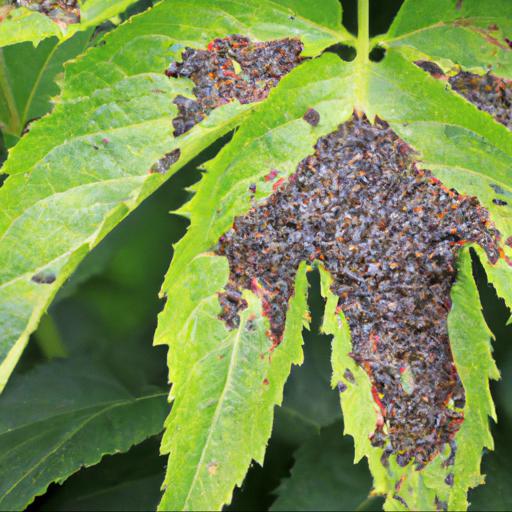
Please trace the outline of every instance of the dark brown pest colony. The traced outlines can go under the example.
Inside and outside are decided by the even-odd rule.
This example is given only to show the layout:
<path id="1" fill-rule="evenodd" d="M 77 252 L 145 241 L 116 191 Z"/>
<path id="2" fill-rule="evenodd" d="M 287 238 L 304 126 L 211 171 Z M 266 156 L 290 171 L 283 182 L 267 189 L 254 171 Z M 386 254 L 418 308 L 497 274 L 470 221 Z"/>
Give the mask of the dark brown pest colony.
<path id="1" fill-rule="evenodd" d="M 182 62 L 173 62 L 165 73 L 172 78 L 182 77 L 191 79 L 195 85 L 193 92 L 196 98 L 192 99 L 179 95 L 174 102 L 178 108 L 178 115 L 173 121 L 175 137 L 185 133 L 207 116 L 215 108 L 234 100 L 244 104 L 260 101 L 266 98 L 271 90 L 280 80 L 285 75 L 301 62 L 302 43 L 297 39 L 285 39 L 268 42 L 252 42 L 246 37 L 235 35 L 220 39 L 216 39 L 209 44 L 206 50 L 187 48 L 182 54 Z"/>
<path id="2" fill-rule="evenodd" d="M 294 278 L 300 261 L 320 261 L 335 279 L 332 288 L 351 328 L 354 360 L 368 373 L 373 386 L 372 393 L 380 413 L 371 444 L 384 448 L 383 464 L 392 453 L 403 466 L 413 459 L 418 468 L 423 467 L 446 442 L 454 446 L 453 437 L 463 420 L 464 392 L 452 359 L 447 330 L 447 316 L 450 309 L 450 292 L 456 273 L 456 255 L 462 245 L 475 241 L 485 249 L 491 262 L 499 257 L 497 242 L 499 235 L 476 198 L 464 196 L 446 188 L 428 172 L 415 167 L 413 151 L 384 122 L 377 120 L 373 127 L 366 118 L 354 117 L 334 132 L 318 140 L 314 154 L 302 160 L 294 174 L 263 203 L 235 220 L 233 227 L 219 240 L 218 253 L 227 257 L 231 271 L 228 285 L 220 297 L 222 319 L 232 328 L 239 323 L 238 312 L 246 306 L 241 296 L 242 289 L 253 289 L 262 299 L 263 309 L 270 322 L 270 336 L 276 346 L 282 339 L 288 302 L 293 292 Z M 340 392 L 354 379 L 352 374 L 347 375 Z M 305 123 L 317 119 L 308 113 Z"/>
<path id="3" fill-rule="evenodd" d="M 436 78 L 440 78 L 447 79 L 453 90 L 463 96 L 481 110 L 487 112 L 497 120 L 508 128 L 512 130 L 512 81 L 501 78 L 488 73 L 481 76 L 470 72 L 462 71 L 453 76 L 447 77 L 441 68 L 432 62 L 426 61 L 419 61 L 415 63 Z"/>
<path id="4" fill-rule="evenodd" d="M 25 7 L 31 10 L 39 12 L 46 15 L 55 21 L 67 24 L 80 23 L 80 8 L 77 0 L 13 0 L 11 3 L 18 7 Z"/>

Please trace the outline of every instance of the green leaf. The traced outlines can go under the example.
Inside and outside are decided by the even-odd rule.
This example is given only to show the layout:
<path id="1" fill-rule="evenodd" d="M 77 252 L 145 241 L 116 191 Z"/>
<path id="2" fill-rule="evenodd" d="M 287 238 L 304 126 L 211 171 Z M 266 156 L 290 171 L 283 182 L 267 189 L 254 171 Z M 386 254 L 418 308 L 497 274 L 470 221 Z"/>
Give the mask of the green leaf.
<path id="1" fill-rule="evenodd" d="M 165 394 L 155 388 L 147 388 L 134 396 L 109 372 L 97 364 L 82 359 L 46 363 L 24 375 L 14 378 L 0 400 L 0 508 L 7 510 L 22 510 L 38 495 L 43 494 L 51 482 L 60 483 L 83 466 L 95 465 L 105 454 L 128 450 L 131 446 L 160 431 L 167 410 Z"/>
<path id="2" fill-rule="evenodd" d="M 163 73 L 170 59 L 169 48 L 186 46 L 203 47 L 214 37 L 244 32 L 257 41 L 297 35 L 304 41 L 306 55 L 313 55 L 342 38 L 344 32 L 337 33 L 299 15 L 293 17 L 288 9 L 268 0 L 250 8 L 230 0 L 202 1 L 162 2 L 109 34 L 104 44 L 67 66 L 62 96 L 53 113 L 34 124 L 30 131 L 13 149 L 3 169 L 9 176 L 0 190 L 0 303 L 0 389 L 4 386 L 39 319 L 59 288 L 81 260 L 106 234 L 178 169 L 217 139 L 231 130 L 246 118 L 255 105 L 234 103 L 224 105 L 182 137 L 173 138 L 171 120 L 178 112 L 172 101 L 179 93 L 190 97 L 193 83 L 187 80 L 169 80 Z M 148 173 L 150 167 L 163 156 L 178 147 L 182 153 L 179 160 L 165 175 Z"/>
<path id="3" fill-rule="evenodd" d="M 378 39 L 386 46 L 412 53 L 417 58 L 429 57 L 433 60 L 447 60 L 466 69 L 482 72 L 490 70 L 501 76 L 512 78 L 512 52 L 506 40 L 512 38 L 512 4 L 507 0 L 484 1 L 480 0 L 445 0 L 441 2 L 434 0 L 406 0 L 404 4 L 386 36 Z"/>
<path id="4" fill-rule="evenodd" d="M 348 325 L 342 313 L 336 314 L 337 297 L 330 291 L 330 278 L 323 270 L 324 293 L 327 299 L 325 330 L 333 335 L 333 385 L 340 381 L 348 387 L 340 398 L 345 420 L 345 433 L 354 436 L 356 449 L 356 463 L 362 456 L 367 455 L 374 479 L 374 490 L 387 496 L 385 510 L 406 510 L 397 496 L 412 510 L 435 510 L 437 500 L 447 503 L 449 510 L 465 510 L 467 506 L 466 494 L 468 489 L 483 482 L 480 472 L 480 462 L 483 449 L 494 447 L 487 420 L 489 416 L 496 418 L 489 387 L 489 378 L 498 379 L 500 375 L 491 356 L 490 333 L 480 309 L 480 302 L 477 289 L 473 279 L 469 252 L 466 248 L 461 253 L 457 281 L 452 290 L 452 307 L 448 320 L 448 326 L 453 357 L 466 394 L 465 419 L 455 437 L 457 448 L 454 465 L 447 464 L 451 453 L 448 448 L 421 471 L 416 471 L 411 464 L 402 469 L 392 457 L 387 471 L 379 461 L 384 449 L 372 447 L 369 440 L 377 419 L 377 409 L 371 395 L 371 384 L 367 374 L 349 357 L 352 349 Z M 355 383 L 348 382 L 344 375 L 346 367 L 354 373 Z M 444 481 L 451 473 L 454 483 L 452 487 Z M 397 487 L 398 482 L 404 483 Z"/>
<path id="5" fill-rule="evenodd" d="M 290 477 L 284 480 L 276 491 L 278 497 L 270 509 L 273 511 L 335 511 L 368 510 L 367 504 L 368 497 L 372 484 L 366 461 L 353 466 L 353 444 L 350 439 L 341 437 L 341 423 L 322 429 L 320 436 L 316 436 L 299 448 L 295 454 L 295 463 L 291 471 Z"/>
<path id="6" fill-rule="evenodd" d="M 245 123 L 228 146 L 207 167 L 207 172 L 194 199 L 180 211 L 193 212 L 192 223 L 186 236 L 177 244 L 174 258 L 162 289 L 167 298 L 166 306 L 160 317 L 154 343 L 170 345 L 169 364 L 174 406 L 167 424 L 161 451 L 170 454 L 165 494 L 160 507 L 164 510 L 219 508 L 230 501 L 233 485 L 240 485 L 252 458 L 262 463 L 265 444 L 271 432 L 274 404 L 280 403 L 284 384 L 292 363 L 301 363 L 300 341 L 305 309 L 305 277 L 299 272 L 294 298 L 289 306 L 284 340 L 272 353 L 270 367 L 267 354 L 273 342 L 265 335 L 267 319 L 263 319 L 260 300 L 248 291 L 249 308 L 241 314 L 240 328 L 230 332 L 218 317 L 220 309 L 217 294 L 227 284 L 228 268 L 227 259 L 206 253 L 230 226 L 235 215 L 246 210 L 250 202 L 248 183 L 257 182 L 259 196 L 267 195 L 273 186 L 262 179 L 270 168 L 279 168 L 285 176 L 291 174 L 300 159 L 309 152 L 318 137 L 332 130 L 350 114 L 350 110 L 343 106 L 346 95 L 350 93 L 351 85 L 343 75 L 344 66 L 334 55 L 325 55 L 298 68 L 285 78 L 268 101 L 256 109 L 250 123 Z M 315 128 L 301 118 L 310 107 L 320 112 L 322 122 Z M 251 314 L 259 330 L 247 333 L 242 328 Z M 225 376 L 236 375 L 246 373 L 244 380 L 233 382 Z M 233 357 L 238 343 L 241 351 L 228 367 L 226 361 Z M 266 156 L 266 167 L 262 169 L 260 156 L 263 151 Z M 230 439 L 229 443 L 220 443 L 219 436 Z M 200 421 L 197 413 L 205 408 Z M 218 399 L 224 389 L 226 398 Z M 330 78 L 333 69 L 340 72 Z M 266 378 L 270 384 L 261 385 Z M 199 453 L 192 458 L 192 450 Z M 240 398 L 246 405 L 240 407 Z"/>
<path id="7" fill-rule="evenodd" d="M 220 310 L 217 293 L 228 279 L 228 266 L 224 258 L 210 255 L 199 255 L 191 262 L 185 276 L 186 280 L 167 292 L 171 301 L 179 296 L 182 306 L 171 318 L 161 318 L 164 328 L 171 324 L 176 336 L 170 342 L 169 364 L 173 381 L 172 396 L 174 400 L 172 412 L 167 421 L 161 451 L 170 454 L 165 483 L 166 491 L 159 507 L 160 510 L 191 510 L 218 509 L 230 501 L 233 487 L 241 484 L 252 458 L 262 464 L 267 440 L 271 433 L 274 405 L 281 403 L 284 384 L 292 365 L 302 363 L 301 335 L 306 307 L 306 281 L 304 267 L 299 272 L 296 283 L 295 296 L 291 301 L 284 340 L 278 350 L 272 351 L 272 341 L 267 337 L 268 321 L 262 316 L 260 300 L 251 292 L 244 294 L 249 307 L 240 314 L 240 326 L 230 331 L 218 317 Z M 210 276 L 206 287 L 204 276 Z"/>
<path id="8" fill-rule="evenodd" d="M 161 496 L 160 487 L 165 471 L 163 458 L 158 455 L 160 436 L 155 436 L 130 449 L 127 453 L 105 456 L 100 463 L 92 467 L 83 469 L 71 477 L 59 488 L 55 488 L 38 503 L 38 510 L 55 512 L 60 511 L 68 512 L 73 511 L 104 512 L 117 511 L 121 512 L 127 510 L 144 512 L 155 510 Z"/>
<path id="9" fill-rule="evenodd" d="M 56 83 L 59 74 L 63 72 L 63 64 L 81 53 L 86 49 L 93 30 L 87 30 L 60 44 L 57 38 L 48 38 L 36 48 L 30 43 L 23 43 L 0 49 L 0 129 L 10 138 L 12 146 L 22 134 L 28 122 L 44 115 L 51 110 L 51 98 L 57 96 L 59 89 Z"/>
<path id="10" fill-rule="evenodd" d="M 303 366 L 293 368 L 284 390 L 284 398 L 282 406 L 276 409 L 273 436 L 287 443 L 301 444 L 311 437 L 319 434 L 322 428 L 332 424 L 335 420 L 341 418 L 337 394 L 330 387 L 330 340 L 325 336 L 321 336 L 316 333 L 304 331 L 304 362 Z"/>
<path id="11" fill-rule="evenodd" d="M 4 20 L 0 22 L 0 47 L 29 41 L 37 46 L 43 39 L 55 36 L 62 40 L 72 37 L 75 33 L 95 26 L 118 15 L 131 5 L 136 0 L 88 0 L 80 2 L 81 19 L 79 23 L 66 24 L 56 22 L 44 14 L 23 7 L 19 7 L 9 10 Z"/>

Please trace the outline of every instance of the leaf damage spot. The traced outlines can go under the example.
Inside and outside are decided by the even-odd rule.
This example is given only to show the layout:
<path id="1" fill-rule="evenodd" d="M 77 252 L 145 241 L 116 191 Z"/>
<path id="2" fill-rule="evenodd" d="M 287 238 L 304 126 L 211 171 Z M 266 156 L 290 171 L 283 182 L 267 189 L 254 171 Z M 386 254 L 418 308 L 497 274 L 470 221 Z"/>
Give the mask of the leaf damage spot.
<path id="1" fill-rule="evenodd" d="M 31 280 L 36 283 L 39 284 L 51 284 L 56 281 L 56 276 L 53 272 L 49 271 L 42 271 L 32 276 Z"/>
<path id="2" fill-rule="evenodd" d="M 181 155 L 180 149 L 175 149 L 167 154 L 154 164 L 152 166 L 149 171 L 149 174 L 165 174 L 169 170 L 172 165 L 178 161 Z"/>
<path id="3" fill-rule="evenodd" d="M 218 462 L 209 462 L 207 466 L 207 470 L 210 476 L 214 476 L 217 474 L 219 466 Z"/>
<path id="4" fill-rule="evenodd" d="M 303 118 L 307 123 L 314 127 L 315 127 L 319 124 L 320 120 L 320 115 L 315 109 L 311 108 L 304 114 Z"/>
<path id="5" fill-rule="evenodd" d="M 281 79 L 302 61 L 301 53 L 304 45 L 297 39 L 284 39 L 267 42 L 252 42 L 249 38 L 239 35 L 233 35 L 223 38 L 218 38 L 210 42 L 206 49 L 198 49 L 186 48 L 182 54 L 182 62 L 172 62 L 165 73 L 170 78 L 189 78 L 196 84 L 193 90 L 196 99 L 177 96 L 174 102 L 178 108 L 178 114 L 173 121 L 174 135 L 178 136 L 187 132 L 206 117 L 215 109 L 222 105 L 236 100 L 243 104 L 261 101 L 267 97 L 271 89 L 277 85 Z"/>
<path id="6" fill-rule="evenodd" d="M 453 90 L 464 97 L 479 109 L 488 113 L 498 121 L 512 131 L 512 81 L 501 78 L 494 75 L 489 72 L 481 76 L 467 71 L 461 71 L 447 79 Z M 442 71 L 436 64 L 428 61 L 417 61 L 416 64 L 425 71 L 429 73 L 435 78 L 446 79 L 446 75 Z"/>
<path id="7" fill-rule="evenodd" d="M 314 154 L 303 159 L 293 176 L 261 204 L 254 205 L 246 215 L 236 218 L 232 228 L 219 239 L 217 253 L 227 257 L 231 273 L 225 289 L 231 293 L 251 288 L 262 300 L 263 315 L 271 322 L 269 336 L 276 347 L 282 339 L 288 302 L 292 294 L 295 275 L 301 261 L 321 261 L 333 278 L 332 292 L 339 297 L 338 306 L 345 314 L 352 333 L 352 358 L 369 376 L 379 415 L 371 443 L 384 449 L 383 465 L 393 453 L 402 467 L 414 460 L 418 470 L 426 465 L 447 443 L 451 443 L 464 418 L 465 395 L 452 358 L 447 329 L 447 317 L 451 306 L 450 292 L 456 273 L 455 263 L 460 246 L 473 242 L 482 246 L 493 263 L 500 257 L 499 234 L 490 221 L 488 213 L 474 197 L 464 196 L 446 187 L 428 171 L 419 169 L 414 160 L 414 152 L 380 119 L 372 126 L 365 117 L 355 116 L 334 132 L 317 140 Z M 239 312 L 246 307 L 240 299 L 232 303 L 226 293 L 220 295 L 221 317 L 230 328 L 239 325 Z M 345 372 L 346 385 L 354 378 Z"/>

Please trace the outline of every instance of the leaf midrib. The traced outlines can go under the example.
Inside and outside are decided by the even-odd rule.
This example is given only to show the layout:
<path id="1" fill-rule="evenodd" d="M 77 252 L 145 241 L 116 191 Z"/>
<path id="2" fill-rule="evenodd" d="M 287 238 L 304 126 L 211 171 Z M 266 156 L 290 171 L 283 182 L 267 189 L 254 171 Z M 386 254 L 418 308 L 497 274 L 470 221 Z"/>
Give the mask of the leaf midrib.
<path id="1" fill-rule="evenodd" d="M 220 417 L 221 411 L 224 405 L 224 402 L 232 384 L 233 375 L 241 344 L 241 334 L 245 326 L 245 318 L 241 318 L 240 324 L 233 342 L 233 348 L 230 360 L 228 371 L 223 389 L 218 401 L 210 426 L 208 429 L 208 434 L 203 447 L 200 458 L 196 466 L 196 470 L 190 484 L 188 493 L 184 501 L 184 510 L 188 509 L 188 503 L 197 481 L 199 473 L 202 468 L 208 448 Z"/>

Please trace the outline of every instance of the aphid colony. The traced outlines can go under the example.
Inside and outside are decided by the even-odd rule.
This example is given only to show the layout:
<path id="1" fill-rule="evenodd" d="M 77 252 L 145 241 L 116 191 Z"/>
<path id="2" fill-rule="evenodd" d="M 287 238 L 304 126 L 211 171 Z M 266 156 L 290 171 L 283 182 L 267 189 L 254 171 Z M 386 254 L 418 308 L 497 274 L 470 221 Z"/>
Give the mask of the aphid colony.
<path id="1" fill-rule="evenodd" d="M 173 121 L 174 135 L 178 136 L 188 131 L 203 119 L 214 109 L 225 103 L 236 100 L 243 104 L 260 101 L 266 98 L 271 88 L 275 86 L 281 78 L 302 61 L 300 54 L 303 48 L 302 43 L 297 39 L 285 39 L 268 42 L 251 42 L 247 37 L 234 35 L 220 39 L 216 39 L 209 44 L 206 50 L 187 48 L 182 54 L 182 63 L 173 62 L 166 72 L 167 76 L 174 78 L 183 77 L 191 79 L 195 85 L 193 92 L 197 99 L 187 98 L 179 94 L 174 102 L 178 108 L 178 115 Z"/>
<path id="2" fill-rule="evenodd" d="M 495 76 L 488 72 L 482 76 L 465 71 L 461 71 L 455 75 L 447 77 L 441 68 L 434 63 L 429 61 L 419 61 L 415 63 L 436 78 L 441 79 L 447 79 L 453 90 L 460 94 L 480 109 L 489 113 L 498 121 L 512 130 L 512 81 Z"/>
<path id="3" fill-rule="evenodd" d="M 365 117 L 354 117 L 334 132 L 319 139 L 314 154 L 302 160 L 294 174 L 265 201 L 234 221 L 233 228 L 220 238 L 217 251 L 228 258 L 231 274 L 224 292 L 220 294 L 221 317 L 231 328 L 239 324 L 238 312 L 246 306 L 241 296 L 242 289 L 252 289 L 262 297 L 263 310 L 270 322 L 270 336 L 276 346 L 282 339 L 288 303 L 299 263 L 304 260 L 321 262 L 334 278 L 332 290 L 339 298 L 339 307 L 345 314 L 351 329 L 354 359 L 370 376 L 373 397 L 381 413 L 370 442 L 384 448 L 383 464 L 391 454 L 396 454 L 398 463 L 405 466 L 412 459 L 420 469 L 448 442 L 455 451 L 453 438 L 463 420 L 464 392 L 452 359 L 447 330 L 447 316 L 450 309 L 450 290 L 455 278 L 457 252 L 465 243 L 476 242 L 485 249 L 491 262 L 499 257 L 497 242 L 500 236 L 489 221 L 488 212 L 480 206 L 476 198 L 464 196 L 446 188 L 428 172 L 418 169 L 413 160 L 413 152 L 384 122 L 377 120 L 373 127 Z M 318 122 L 317 114 L 307 111 L 304 122 Z M 355 378 L 350 374 L 340 388 L 340 393 Z M 278 170 L 274 170 L 273 181 L 279 177 Z M 256 183 L 249 187 L 249 194 L 257 187 Z"/>
<path id="4" fill-rule="evenodd" d="M 61 22 L 67 24 L 80 23 L 80 8 L 77 0 L 13 0 L 12 3 L 18 7 L 24 7 L 39 12 L 48 16 L 55 21 Z"/>

